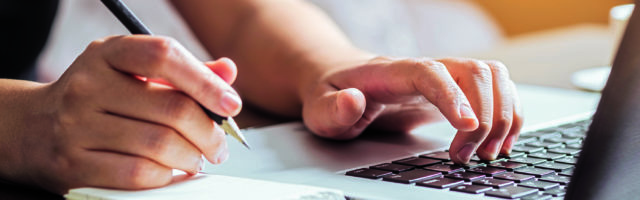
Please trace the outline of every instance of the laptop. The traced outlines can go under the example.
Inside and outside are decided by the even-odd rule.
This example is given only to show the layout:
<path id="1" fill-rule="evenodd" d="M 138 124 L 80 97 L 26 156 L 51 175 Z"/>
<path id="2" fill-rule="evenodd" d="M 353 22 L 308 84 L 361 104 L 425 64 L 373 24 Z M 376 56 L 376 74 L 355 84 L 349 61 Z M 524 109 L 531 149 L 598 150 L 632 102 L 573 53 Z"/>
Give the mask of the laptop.
<path id="1" fill-rule="evenodd" d="M 351 199 L 560 199 L 640 199 L 640 109 L 640 10 L 636 9 L 633 13 L 615 59 L 609 79 L 604 89 L 594 114 L 593 109 L 599 96 L 573 91 L 549 89 L 523 85 L 518 86 L 524 104 L 535 110 L 525 114 L 525 128 L 510 155 L 502 155 L 494 161 L 483 161 L 474 157 L 469 165 L 461 166 L 451 163 L 446 149 L 456 131 L 446 122 L 423 126 L 409 133 L 388 133 L 368 131 L 354 141 L 331 141 L 314 136 L 299 122 L 245 130 L 245 134 L 253 149 L 247 151 L 239 143 L 228 142 L 231 158 L 221 165 L 207 165 L 203 173 L 219 174 L 317 186 L 340 189 Z M 560 120 L 548 121 L 561 116 Z"/>

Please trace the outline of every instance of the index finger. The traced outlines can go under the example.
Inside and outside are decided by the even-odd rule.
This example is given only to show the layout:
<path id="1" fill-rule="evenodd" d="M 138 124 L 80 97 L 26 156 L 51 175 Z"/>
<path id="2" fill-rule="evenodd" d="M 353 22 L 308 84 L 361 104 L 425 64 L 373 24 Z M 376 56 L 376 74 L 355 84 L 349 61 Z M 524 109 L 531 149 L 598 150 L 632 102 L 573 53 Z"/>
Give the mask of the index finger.
<path id="1" fill-rule="evenodd" d="M 207 108 L 216 113 L 223 116 L 234 116 L 238 114 L 241 108 L 242 103 L 236 91 L 227 83 L 213 72 L 176 41 L 170 38 L 164 37 L 140 35 L 135 35 L 131 36 L 121 36 L 110 38 L 104 41 L 102 51 L 102 56 L 111 67 L 122 72 L 154 79 L 162 79 L 167 81 L 172 84 L 175 88 L 185 93 Z"/>

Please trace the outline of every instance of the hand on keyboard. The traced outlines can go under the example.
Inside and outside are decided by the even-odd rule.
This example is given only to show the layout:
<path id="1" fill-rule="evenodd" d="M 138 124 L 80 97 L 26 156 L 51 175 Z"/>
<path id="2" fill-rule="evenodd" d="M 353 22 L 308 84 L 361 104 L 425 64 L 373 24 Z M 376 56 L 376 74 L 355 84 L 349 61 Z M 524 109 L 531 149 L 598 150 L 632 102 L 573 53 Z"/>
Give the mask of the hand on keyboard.
<path id="1" fill-rule="evenodd" d="M 420 125 L 441 119 L 442 114 L 458 131 L 450 148 L 452 161 L 459 163 L 467 163 L 476 150 L 479 157 L 486 160 L 492 160 L 501 152 L 506 154 L 510 152 L 513 143 L 516 139 L 523 120 L 514 86 L 504 65 L 498 62 L 459 58 L 432 59 L 426 58 L 411 58 L 407 59 L 380 57 L 371 60 L 355 61 L 335 69 L 327 74 L 311 88 L 307 94 L 303 94 L 303 118 L 309 129 L 321 136 L 336 139 L 350 139 L 356 137 L 368 126 L 395 131 L 408 131 Z"/>

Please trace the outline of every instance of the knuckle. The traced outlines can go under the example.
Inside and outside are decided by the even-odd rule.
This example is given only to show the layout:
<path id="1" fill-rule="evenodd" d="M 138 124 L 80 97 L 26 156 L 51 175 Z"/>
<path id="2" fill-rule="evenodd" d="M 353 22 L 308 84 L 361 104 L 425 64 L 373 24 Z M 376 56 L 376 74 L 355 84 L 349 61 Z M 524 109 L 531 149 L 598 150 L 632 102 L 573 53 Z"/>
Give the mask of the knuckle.
<path id="1" fill-rule="evenodd" d="M 206 81 L 202 81 L 199 86 L 198 89 L 202 91 L 200 94 L 209 94 L 213 93 L 222 92 L 221 86 L 220 86 L 213 83 L 216 83 L 215 79 L 217 75 L 216 75 L 213 73 L 205 73 L 204 76 L 204 80 Z"/>
<path id="2" fill-rule="evenodd" d="M 446 71 L 447 70 L 445 65 L 443 63 L 430 59 L 418 59 L 420 60 L 416 60 L 416 67 L 418 67 L 422 69 L 423 70 L 427 70 L 435 72 L 444 71 Z"/>
<path id="3" fill-rule="evenodd" d="M 459 90 L 457 85 L 452 85 L 446 84 L 441 87 L 442 89 L 438 91 L 433 91 L 434 96 L 434 100 L 433 100 L 436 105 L 443 105 L 448 104 L 457 105 L 461 99 L 458 98 L 462 97 L 462 96 L 458 90 Z"/>
<path id="4" fill-rule="evenodd" d="M 177 120 L 188 120 L 192 116 L 194 112 L 194 108 L 198 105 L 190 98 L 181 93 L 175 92 L 166 99 L 163 112 L 165 115 Z"/>
<path id="5" fill-rule="evenodd" d="M 490 131 L 492 127 L 492 124 L 488 122 L 480 122 L 478 128 L 474 131 L 482 135 L 487 135 Z"/>
<path id="6" fill-rule="evenodd" d="M 122 36 L 107 36 L 93 41 L 87 46 L 86 50 L 92 50 L 101 48 L 103 46 L 108 43 L 111 43 L 118 39 L 124 37 Z"/>
<path id="7" fill-rule="evenodd" d="M 438 76 L 441 76 L 443 72 L 447 71 L 446 66 L 442 63 L 434 60 L 428 59 L 407 59 L 403 62 L 407 62 L 412 69 L 411 70 L 417 78 L 415 78 L 421 81 L 428 82 L 424 79 L 431 79 Z"/>
<path id="8" fill-rule="evenodd" d="M 474 74 L 486 75 L 490 75 L 491 73 L 491 68 L 486 64 L 480 61 L 471 59 L 472 60 L 465 61 L 467 62 L 466 64 L 469 68 L 470 72 Z"/>
<path id="9" fill-rule="evenodd" d="M 395 60 L 391 57 L 387 56 L 377 56 L 373 58 L 369 61 L 372 63 L 380 63 L 389 62 Z"/>
<path id="10" fill-rule="evenodd" d="M 177 133 L 173 130 L 169 128 L 161 127 L 153 127 L 155 128 L 150 128 L 149 132 L 145 141 L 144 145 L 149 153 L 154 157 L 163 157 L 172 152 L 170 146 L 172 141 L 176 140 Z"/>
<path id="11" fill-rule="evenodd" d="M 209 141 L 206 146 L 200 148 L 205 151 L 210 155 L 217 155 L 218 152 L 223 150 L 226 146 L 225 134 L 223 130 L 221 128 L 217 127 L 214 130 L 213 134 L 210 134 L 208 140 Z"/>
<path id="12" fill-rule="evenodd" d="M 129 171 L 129 176 L 125 177 L 127 181 L 131 188 L 138 189 L 147 188 L 154 185 L 153 175 L 157 169 L 154 168 L 150 162 L 142 159 L 136 159 L 131 165 Z"/>
<path id="13" fill-rule="evenodd" d="M 152 66 L 159 68 L 161 67 L 170 60 L 172 55 L 175 54 L 179 45 L 175 39 L 168 37 L 152 37 L 148 42 L 148 59 Z"/>
<path id="14" fill-rule="evenodd" d="M 493 74 L 505 77 L 509 77 L 507 76 L 509 75 L 507 67 L 502 63 L 498 61 L 488 61 L 489 65 L 491 68 Z"/>
<path id="15" fill-rule="evenodd" d="M 502 116 L 497 119 L 494 120 L 493 128 L 495 129 L 498 128 L 501 130 L 497 130 L 500 131 L 503 133 L 506 133 L 509 129 L 512 123 L 512 119 L 510 117 Z"/>
<path id="16" fill-rule="evenodd" d="M 88 73 L 81 71 L 77 71 L 71 76 L 70 76 L 63 88 L 63 99 L 67 102 L 77 102 L 77 98 L 90 96 L 91 94 L 92 87 L 94 83 L 91 77 Z"/>
<path id="17" fill-rule="evenodd" d="M 212 134 L 212 136 L 211 141 L 212 139 L 212 144 L 215 144 L 215 148 L 218 149 L 226 143 L 225 136 L 226 136 L 224 132 L 221 128 L 216 128 L 214 132 L 214 134 Z"/>
<path id="18" fill-rule="evenodd" d="M 85 50 L 86 51 L 90 51 L 98 49 L 105 43 L 105 40 L 103 39 L 98 39 L 100 40 L 95 40 L 90 43 Z"/>

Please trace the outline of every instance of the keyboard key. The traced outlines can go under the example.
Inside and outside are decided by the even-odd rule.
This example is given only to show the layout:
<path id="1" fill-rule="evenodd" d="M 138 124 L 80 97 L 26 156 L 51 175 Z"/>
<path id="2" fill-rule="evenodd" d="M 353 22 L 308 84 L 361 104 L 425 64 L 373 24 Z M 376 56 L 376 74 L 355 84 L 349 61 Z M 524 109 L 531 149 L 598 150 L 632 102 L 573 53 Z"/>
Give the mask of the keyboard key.
<path id="1" fill-rule="evenodd" d="M 577 142 L 579 142 L 586 137 L 585 136 L 584 134 L 576 133 L 562 133 L 563 138 L 574 139 L 578 139 L 579 141 Z M 571 144 L 570 142 L 569 144 Z"/>
<path id="2" fill-rule="evenodd" d="M 532 153 L 539 152 L 544 150 L 544 148 L 540 147 L 534 147 L 526 146 L 516 145 L 512 147 L 512 151 L 527 153 Z"/>
<path id="3" fill-rule="evenodd" d="M 527 156 L 529 157 L 536 158 L 545 159 L 550 161 L 558 159 L 565 157 L 565 155 L 563 154 L 552 153 L 546 152 L 538 152 L 536 153 L 532 153 Z"/>
<path id="4" fill-rule="evenodd" d="M 524 200 L 548 200 L 553 198 L 553 196 L 552 195 L 538 194 L 534 194 L 526 196 L 525 196 L 519 199 Z"/>
<path id="5" fill-rule="evenodd" d="M 545 133 L 535 134 L 531 136 L 535 136 L 539 139 L 538 140 L 544 141 L 545 139 L 552 138 L 561 138 L 562 136 L 563 135 L 559 132 L 555 132 L 551 133 Z"/>
<path id="6" fill-rule="evenodd" d="M 468 172 L 458 172 L 456 173 L 445 175 L 445 177 L 457 179 L 461 179 L 467 181 L 473 181 L 482 179 L 486 177 L 485 175 L 481 174 L 472 173 Z"/>
<path id="7" fill-rule="evenodd" d="M 486 166 L 486 164 L 477 162 L 475 161 L 470 161 L 466 164 L 463 165 L 454 163 L 451 161 L 445 163 L 444 164 L 456 166 L 460 166 L 466 169 L 474 168 L 477 167 Z"/>
<path id="8" fill-rule="evenodd" d="M 490 178 L 474 181 L 471 183 L 477 185 L 481 185 L 490 186 L 496 188 L 500 188 L 512 185 L 514 185 L 514 181 L 496 179 Z"/>
<path id="9" fill-rule="evenodd" d="M 437 178 L 431 179 L 425 181 L 417 182 L 416 185 L 443 189 L 452 187 L 463 184 L 465 182 L 462 180 L 441 177 Z"/>
<path id="10" fill-rule="evenodd" d="M 497 158 L 493 160 L 483 160 L 480 162 L 487 164 L 495 163 L 499 162 L 503 162 L 508 160 L 508 158 L 500 157 Z"/>
<path id="11" fill-rule="evenodd" d="M 464 168 L 460 166 L 449 165 L 439 164 L 434 164 L 436 165 L 431 165 L 424 167 L 424 169 L 436 171 L 441 172 L 444 174 L 449 174 L 462 171 L 464 170 Z"/>
<path id="12" fill-rule="evenodd" d="M 522 135 L 520 136 L 519 136 L 517 141 L 513 144 L 515 145 L 519 145 L 531 142 L 534 142 L 538 140 L 537 137 L 531 136 Z"/>
<path id="13" fill-rule="evenodd" d="M 572 155 L 576 155 L 580 153 L 582 151 L 578 149 L 564 148 L 559 148 L 557 149 L 550 149 L 549 152 L 561 154 Z"/>
<path id="14" fill-rule="evenodd" d="M 522 163 L 530 165 L 535 165 L 547 162 L 545 159 L 534 158 L 524 157 L 519 157 L 517 158 L 513 158 L 508 161 L 513 162 Z"/>
<path id="15" fill-rule="evenodd" d="M 500 154 L 499 153 L 498 158 L 505 158 L 510 159 L 508 158 L 522 157 L 526 155 L 524 152 L 512 151 L 511 153 L 507 155 L 505 154 Z"/>
<path id="16" fill-rule="evenodd" d="M 444 151 L 440 151 L 438 152 L 434 152 L 420 155 L 420 157 L 427 158 L 436 159 L 438 160 L 449 161 L 451 160 L 449 156 L 449 152 Z"/>
<path id="17" fill-rule="evenodd" d="M 474 185 L 460 185 L 451 188 L 452 191 L 456 191 L 474 194 L 479 194 L 481 193 L 489 190 L 493 188 L 488 186 Z"/>
<path id="18" fill-rule="evenodd" d="M 572 176 L 573 173 L 575 168 L 571 168 L 573 169 L 570 169 L 563 171 L 557 174 L 560 174 L 558 175 L 568 176 Z"/>
<path id="19" fill-rule="evenodd" d="M 575 165 L 577 163 L 577 159 L 572 157 L 566 157 L 559 159 L 555 160 L 555 162 L 560 163 L 570 164 Z"/>
<path id="20" fill-rule="evenodd" d="M 542 177 L 548 175 L 554 174 L 554 171 L 552 170 L 543 169 L 539 168 L 527 167 L 529 168 L 524 168 L 515 170 L 516 173 L 523 174 L 533 175 L 537 177 Z"/>
<path id="21" fill-rule="evenodd" d="M 494 189 L 485 192 L 485 195 L 503 198 L 510 198 L 508 199 L 518 198 L 531 194 L 535 193 L 539 190 L 536 189 L 524 187 L 511 186 L 498 189 Z"/>
<path id="22" fill-rule="evenodd" d="M 551 176 L 546 176 L 539 179 L 539 180 L 551 182 L 558 183 L 565 185 L 570 182 L 570 178 L 572 178 L 567 176 L 553 175 L 549 175 Z"/>
<path id="23" fill-rule="evenodd" d="M 505 169 L 494 168 L 490 167 L 478 167 L 474 168 L 471 168 L 466 170 L 466 171 L 471 172 L 487 175 L 485 176 L 492 176 L 500 174 L 507 172 Z"/>
<path id="24" fill-rule="evenodd" d="M 494 178 L 498 179 L 509 180 L 513 181 L 517 183 L 518 183 L 534 179 L 535 176 L 531 175 L 522 174 L 518 174 L 513 172 L 509 172 L 494 176 Z"/>
<path id="25" fill-rule="evenodd" d="M 396 164 L 388 163 L 384 163 L 378 165 L 370 166 L 370 168 L 375 169 L 381 170 L 395 172 L 393 173 L 398 173 L 403 171 L 407 171 L 412 169 L 415 168 L 411 166 Z"/>
<path id="26" fill-rule="evenodd" d="M 586 134 L 586 130 L 588 130 L 584 127 L 572 127 L 570 128 L 566 128 L 561 130 L 562 133 L 581 134 L 584 135 Z"/>
<path id="27" fill-rule="evenodd" d="M 582 122 L 583 121 L 578 121 L 580 122 L 575 122 L 563 124 L 558 126 L 557 128 L 560 130 L 573 128 L 578 127 L 579 127 Z"/>
<path id="28" fill-rule="evenodd" d="M 561 172 L 565 170 L 571 169 L 575 166 L 566 164 L 559 163 L 555 163 L 547 162 L 549 163 L 545 163 L 537 165 L 534 167 L 540 168 L 553 170 L 559 172 Z"/>
<path id="29" fill-rule="evenodd" d="M 505 161 L 507 162 L 502 162 L 492 163 L 487 166 L 498 168 L 505 169 L 509 171 L 514 171 L 512 170 L 522 168 L 527 166 L 527 164 L 521 163 L 513 162 Z"/>
<path id="30" fill-rule="evenodd" d="M 364 168 L 360 168 L 362 169 L 351 170 L 353 171 L 346 172 L 346 175 L 352 176 L 365 178 L 376 179 L 386 175 L 392 174 L 392 172 L 380 170 Z"/>
<path id="31" fill-rule="evenodd" d="M 582 140 L 579 138 L 566 138 L 558 137 L 556 138 L 547 138 L 543 140 L 545 142 L 554 143 L 558 143 L 571 144 L 578 143 Z"/>
<path id="32" fill-rule="evenodd" d="M 567 148 L 578 149 L 582 149 L 582 144 L 578 144 L 580 143 L 576 144 L 570 144 L 565 147 Z"/>
<path id="33" fill-rule="evenodd" d="M 439 160 L 424 158 L 412 157 L 394 161 L 391 163 L 406 165 L 414 166 L 419 167 L 435 164 L 442 162 Z"/>
<path id="34" fill-rule="evenodd" d="M 542 192 L 545 194 L 551 195 L 555 197 L 561 197 L 565 196 L 566 192 L 566 189 L 562 188 L 557 188 L 550 190 Z"/>
<path id="35" fill-rule="evenodd" d="M 559 143 L 551 143 L 545 142 L 538 141 L 534 142 L 530 142 L 525 144 L 526 146 L 537 147 L 542 147 L 548 149 L 554 148 L 558 148 L 563 146 L 563 144 Z"/>
<path id="36" fill-rule="evenodd" d="M 541 190 L 550 190 L 550 189 L 558 187 L 559 185 L 560 184 L 556 183 L 541 181 L 527 181 L 525 182 L 519 183 L 518 186 L 520 186 L 534 188 Z"/>
<path id="37" fill-rule="evenodd" d="M 415 169 L 417 170 L 413 170 L 399 173 L 400 174 L 393 174 L 382 177 L 384 181 L 388 181 L 402 183 L 412 183 L 423 180 L 431 178 L 441 177 L 443 175 L 439 172 L 431 171 L 419 169 Z"/>
<path id="38" fill-rule="evenodd" d="M 473 161 L 480 162 L 481 160 L 478 156 L 474 154 L 470 159 L 470 161 Z"/>

